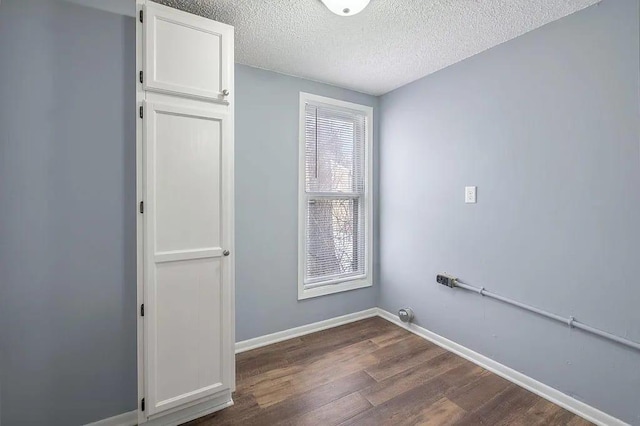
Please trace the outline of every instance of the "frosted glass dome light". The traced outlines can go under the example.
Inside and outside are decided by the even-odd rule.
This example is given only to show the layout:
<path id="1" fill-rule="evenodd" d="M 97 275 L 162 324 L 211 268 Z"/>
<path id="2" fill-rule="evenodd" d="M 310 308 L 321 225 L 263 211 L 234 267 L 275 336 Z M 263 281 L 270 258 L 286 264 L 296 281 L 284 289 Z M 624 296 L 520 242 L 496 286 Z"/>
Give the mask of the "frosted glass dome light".
<path id="1" fill-rule="evenodd" d="M 343 16 L 351 16 L 356 14 L 360 12 L 369 4 L 370 0 L 321 0 L 329 10 L 338 15 Z"/>

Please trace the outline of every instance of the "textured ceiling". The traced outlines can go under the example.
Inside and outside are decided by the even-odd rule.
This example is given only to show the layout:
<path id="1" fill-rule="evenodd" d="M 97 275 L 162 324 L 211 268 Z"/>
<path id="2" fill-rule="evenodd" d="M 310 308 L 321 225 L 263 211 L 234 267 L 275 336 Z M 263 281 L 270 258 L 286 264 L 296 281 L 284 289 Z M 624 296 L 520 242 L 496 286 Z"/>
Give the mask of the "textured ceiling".
<path id="1" fill-rule="evenodd" d="M 157 0 L 158 2 L 233 25 L 236 29 L 236 62 L 322 82 L 375 95 L 380 95 L 562 17 L 599 2 L 594 0 L 373 0 L 363 12 L 351 17 L 341 17 L 333 14 L 318 0 Z"/>

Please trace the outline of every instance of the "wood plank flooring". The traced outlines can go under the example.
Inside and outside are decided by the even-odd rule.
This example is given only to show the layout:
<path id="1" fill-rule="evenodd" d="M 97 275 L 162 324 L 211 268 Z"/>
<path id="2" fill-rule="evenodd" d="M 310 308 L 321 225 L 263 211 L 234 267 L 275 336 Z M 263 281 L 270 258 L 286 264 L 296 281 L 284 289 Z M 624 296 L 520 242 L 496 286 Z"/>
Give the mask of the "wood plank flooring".
<path id="1" fill-rule="evenodd" d="M 189 423 L 188 426 L 241 425 L 445 425 L 586 425 L 590 423 L 555 405 L 379 317 L 375 317 L 243 353 L 237 355 L 237 390 L 234 396 L 235 406 Z"/>

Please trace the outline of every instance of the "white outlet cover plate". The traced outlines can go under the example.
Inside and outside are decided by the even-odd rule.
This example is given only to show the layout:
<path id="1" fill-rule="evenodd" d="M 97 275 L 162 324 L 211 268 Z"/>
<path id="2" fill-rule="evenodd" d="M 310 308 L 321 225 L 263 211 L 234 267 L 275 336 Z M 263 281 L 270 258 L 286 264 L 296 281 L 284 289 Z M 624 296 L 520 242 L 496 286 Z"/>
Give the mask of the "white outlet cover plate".
<path id="1" fill-rule="evenodd" d="M 477 203 L 476 192 L 477 187 L 475 186 L 468 186 L 466 187 L 465 188 L 465 203 Z"/>

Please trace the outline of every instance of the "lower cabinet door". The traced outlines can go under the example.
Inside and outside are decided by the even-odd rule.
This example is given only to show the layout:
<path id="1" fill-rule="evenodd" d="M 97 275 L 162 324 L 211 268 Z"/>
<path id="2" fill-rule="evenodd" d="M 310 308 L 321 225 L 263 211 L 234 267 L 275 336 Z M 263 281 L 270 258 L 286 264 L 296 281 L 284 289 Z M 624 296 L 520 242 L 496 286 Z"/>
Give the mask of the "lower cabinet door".
<path id="1" fill-rule="evenodd" d="M 225 163 L 232 155 L 225 143 L 230 131 L 228 118 L 225 112 L 187 107 L 184 102 L 173 104 L 147 102 L 145 106 L 143 149 L 144 175 L 144 295 L 145 307 L 144 330 L 145 392 L 147 416 L 178 408 L 231 388 L 233 377 L 232 307 L 233 303 L 230 285 L 230 259 L 227 249 L 231 240 L 231 229 L 225 229 L 232 206 L 228 205 L 230 187 L 226 180 Z"/>

